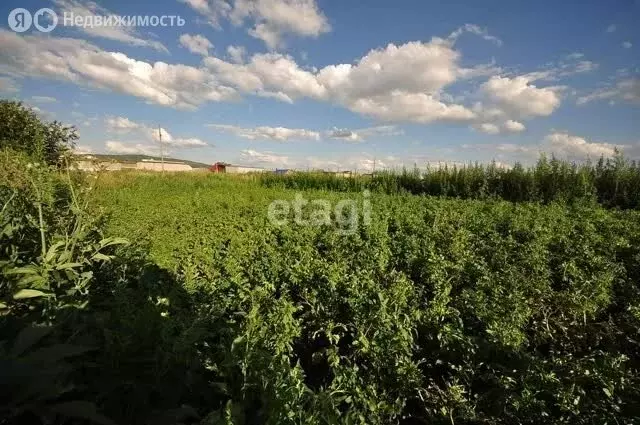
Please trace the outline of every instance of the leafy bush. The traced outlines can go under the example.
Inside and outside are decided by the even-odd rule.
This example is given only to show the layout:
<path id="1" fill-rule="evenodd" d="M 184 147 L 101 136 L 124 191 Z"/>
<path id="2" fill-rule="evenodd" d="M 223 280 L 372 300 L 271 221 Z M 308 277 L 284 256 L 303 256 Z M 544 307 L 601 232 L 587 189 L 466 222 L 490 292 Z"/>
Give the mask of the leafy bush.
<path id="1" fill-rule="evenodd" d="M 64 125 L 58 121 L 47 122 L 38 117 L 34 111 L 20 102 L 5 100 L 0 100 L 0 150 L 9 149 L 24 152 L 29 155 L 37 161 L 44 162 L 51 165 L 61 165 L 64 161 L 64 157 L 70 153 L 78 136 L 75 128 Z"/>

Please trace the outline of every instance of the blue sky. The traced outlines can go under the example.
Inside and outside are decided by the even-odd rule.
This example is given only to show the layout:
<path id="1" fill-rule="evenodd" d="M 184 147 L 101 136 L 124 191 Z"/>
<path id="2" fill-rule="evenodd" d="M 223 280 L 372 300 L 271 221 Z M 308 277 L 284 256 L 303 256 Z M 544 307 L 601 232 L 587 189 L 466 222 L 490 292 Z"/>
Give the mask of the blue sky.
<path id="1" fill-rule="evenodd" d="M 6 16 L 0 29 L 0 97 L 22 99 L 46 118 L 76 124 L 80 133 L 79 150 L 100 153 L 160 153 L 157 128 L 161 125 L 166 148 L 172 156 L 210 163 L 218 161 L 273 167 L 369 170 L 373 167 L 399 167 L 441 162 L 497 161 L 508 164 L 518 161 L 531 163 L 543 150 L 574 161 L 611 155 L 617 145 L 630 157 L 640 158 L 640 1 L 529 2 L 499 1 L 423 1 L 413 0 L 353 2 L 318 0 L 169 0 L 146 2 L 64 0 L 42 1 L 9 1 L 0 5 L 0 14 Z M 106 25 L 81 28 L 63 21 L 72 13 L 75 17 L 117 16 L 179 16 L 184 26 L 138 26 Z M 10 11 L 21 7 L 33 13 L 46 6 L 57 13 L 58 25 L 47 34 L 33 27 L 17 33 L 10 28 Z"/>

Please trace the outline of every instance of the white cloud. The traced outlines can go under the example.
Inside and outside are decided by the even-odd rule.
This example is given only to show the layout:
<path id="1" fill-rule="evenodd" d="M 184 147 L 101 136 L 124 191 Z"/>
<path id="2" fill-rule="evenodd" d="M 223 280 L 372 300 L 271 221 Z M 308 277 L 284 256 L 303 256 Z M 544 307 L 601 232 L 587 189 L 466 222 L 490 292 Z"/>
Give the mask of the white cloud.
<path id="1" fill-rule="evenodd" d="M 590 102 L 600 100 L 620 100 L 631 103 L 640 103 L 640 78 L 636 77 L 632 77 L 619 80 L 614 86 L 609 86 L 598 89 L 586 95 L 580 96 L 577 100 L 577 105 L 583 105 Z"/>
<path id="2" fill-rule="evenodd" d="M 434 95 L 456 80 L 460 53 L 452 48 L 449 42 L 435 37 L 429 42 L 409 42 L 399 46 L 390 43 L 386 48 L 372 50 L 354 64 L 344 64 L 327 66 L 318 72 L 318 81 L 338 98 L 342 98 L 347 104 L 359 99 L 365 99 L 383 95 L 389 95 L 393 92 L 404 92 L 412 94 L 423 94 Z"/>
<path id="3" fill-rule="evenodd" d="M 189 50 L 190 52 L 204 56 L 209 56 L 209 50 L 213 48 L 213 44 L 205 37 L 201 35 L 182 34 L 179 38 L 179 41 L 181 45 Z"/>
<path id="4" fill-rule="evenodd" d="M 632 47 L 632 43 L 628 41 L 626 41 L 622 43 L 622 47 L 626 49 L 630 49 Z"/>
<path id="5" fill-rule="evenodd" d="M 283 100 L 291 101 L 301 97 L 308 97 L 318 99 L 325 98 L 326 89 L 318 82 L 314 74 L 299 67 L 291 56 L 272 53 L 254 55 L 247 64 L 239 64 L 226 62 L 218 58 L 210 57 L 204 59 L 204 64 L 220 83 L 237 88 L 242 92 L 265 96 L 278 96 Z"/>
<path id="6" fill-rule="evenodd" d="M 496 124 L 490 123 L 483 123 L 478 126 L 478 130 L 487 134 L 493 135 L 498 134 L 500 133 L 500 129 Z"/>
<path id="7" fill-rule="evenodd" d="M 118 141 L 106 141 L 105 144 L 107 151 L 117 154 L 132 154 L 151 155 L 149 156 L 158 155 L 160 152 L 159 147 L 155 145 L 148 145 L 139 143 L 133 144 L 129 144 Z"/>
<path id="8" fill-rule="evenodd" d="M 125 117 L 110 117 L 105 120 L 106 127 L 109 132 L 123 134 L 133 134 L 146 140 L 158 143 L 162 142 L 163 145 L 179 148 L 195 148 L 209 146 L 209 144 L 197 138 L 178 138 L 174 137 L 164 128 L 156 128 L 140 123 L 131 120 Z"/>
<path id="9" fill-rule="evenodd" d="M 454 42 L 464 33 L 471 33 L 479 36 L 486 40 L 494 43 L 499 46 L 503 44 L 501 40 L 497 37 L 493 36 L 489 34 L 487 28 L 482 28 L 476 25 L 472 24 L 465 24 L 453 32 L 449 35 L 448 39 Z"/>
<path id="10" fill-rule="evenodd" d="M 57 99 L 53 97 L 47 96 L 39 96 L 35 95 L 31 97 L 31 100 L 37 103 L 53 103 L 57 102 Z"/>
<path id="11" fill-rule="evenodd" d="M 131 120 L 125 117 L 110 117 L 105 120 L 105 122 L 109 131 L 122 132 L 130 132 L 130 131 L 142 128 L 142 125 Z"/>
<path id="12" fill-rule="evenodd" d="M 209 146 L 209 144 L 205 142 L 198 138 L 177 138 L 179 139 L 174 139 L 168 144 L 177 148 L 192 148 Z"/>
<path id="13" fill-rule="evenodd" d="M 551 87 L 539 88 L 530 83 L 530 79 L 525 76 L 520 76 L 511 78 L 496 76 L 491 78 L 481 86 L 481 90 L 484 95 L 511 116 L 524 118 L 550 115 L 561 103 L 560 93 L 562 89 L 558 87 Z"/>
<path id="14" fill-rule="evenodd" d="M 617 28 L 615 24 L 612 24 L 608 26 L 606 30 L 607 33 L 611 33 L 615 32 Z"/>
<path id="15" fill-rule="evenodd" d="M 278 155 L 272 152 L 261 152 L 249 149 L 241 150 L 240 157 L 241 159 L 251 164 L 263 165 L 280 166 L 287 166 L 289 163 L 289 157 L 282 155 Z"/>
<path id="16" fill-rule="evenodd" d="M 117 41 L 136 46 L 149 47 L 159 51 L 168 52 L 165 46 L 161 43 L 157 41 L 141 39 L 133 27 L 127 26 L 112 26 L 81 26 L 77 27 L 86 34 L 93 37 L 104 38 Z M 60 19 L 66 13 L 81 17 L 96 16 L 106 17 L 114 15 L 113 13 L 103 7 L 92 1 L 72 0 L 53 0 L 59 11 Z"/>
<path id="17" fill-rule="evenodd" d="M 535 161 L 542 152 L 564 159 L 572 161 L 583 161 L 589 159 L 597 159 L 602 156 L 607 157 L 613 156 L 617 147 L 623 150 L 631 147 L 627 145 L 616 145 L 611 143 L 591 141 L 583 137 L 572 135 L 566 132 L 560 132 L 556 131 L 549 134 L 538 144 L 530 145 L 520 145 L 511 143 L 489 144 L 467 144 L 460 146 L 464 150 L 472 150 L 480 152 L 486 152 L 503 161 L 511 162 L 515 161 L 530 162 Z"/>
<path id="18" fill-rule="evenodd" d="M 523 124 L 517 121 L 513 120 L 508 120 L 500 124 L 496 123 L 486 122 L 474 125 L 474 128 L 477 130 L 487 134 L 492 135 L 511 133 L 518 133 L 523 131 L 527 128 Z"/>
<path id="19" fill-rule="evenodd" d="M 326 133 L 328 138 L 343 140 L 349 142 L 360 142 L 372 137 L 385 136 L 391 136 L 404 134 L 403 130 L 397 129 L 395 126 L 390 125 L 386 126 L 379 126 L 354 130 L 334 128 Z"/>
<path id="20" fill-rule="evenodd" d="M 608 157 L 612 156 L 615 152 L 616 145 L 604 142 L 592 142 L 582 137 L 571 135 L 567 133 L 556 132 L 546 135 L 543 146 L 548 151 L 571 160 L 583 160 L 589 158 L 596 159 L 602 156 Z"/>
<path id="21" fill-rule="evenodd" d="M 525 74 L 520 76 L 527 78 L 531 82 L 539 80 L 548 81 L 557 81 L 562 78 L 593 71 L 599 67 L 599 64 L 589 60 L 578 60 L 585 56 L 581 53 L 573 53 L 566 56 L 565 60 L 549 63 L 544 66 L 543 69 Z"/>
<path id="22" fill-rule="evenodd" d="M 384 121 L 392 121 L 396 122 L 407 121 L 419 123 L 429 123 L 437 121 L 452 122 L 469 122 L 475 118 L 475 113 L 462 105 L 449 105 L 442 102 L 433 96 L 420 93 L 410 93 L 399 91 L 395 91 L 389 94 L 374 97 L 355 99 L 348 109 Z"/>
<path id="23" fill-rule="evenodd" d="M 242 46 L 237 46 L 231 45 L 227 47 L 227 53 L 233 63 L 241 64 L 244 63 L 245 57 L 247 53 L 246 49 Z"/>
<path id="24" fill-rule="evenodd" d="M 147 133 L 148 137 L 154 141 L 159 143 L 161 142 L 167 144 L 173 142 L 173 137 L 166 129 L 161 127 L 159 128 L 155 128 L 143 126 L 141 128 Z"/>
<path id="25" fill-rule="evenodd" d="M 517 121 L 511 120 L 509 120 L 504 123 L 504 127 L 506 131 L 515 133 L 524 131 L 526 129 L 524 125 L 521 123 Z"/>
<path id="26" fill-rule="evenodd" d="M 290 104 L 303 97 L 342 106 L 353 112 L 388 122 L 412 122 L 416 123 L 451 122 L 474 126 L 489 123 L 509 132 L 504 122 L 549 115 L 559 106 L 561 87 L 537 87 L 531 83 L 537 78 L 532 75 L 510 77 L 493 75 L 500 70 L 492 63 L 462 68 L 461 54 L 455 47 L 455 41 L 462 33 L 467 32 L 490 38 L 487 31 L 470 24 L 457 30 L 447 39 L 435 37 L 426 42 L 411 42 L 374 49 L 352 63 L 329 65 L 321 69 L 302 67 L 289 55 L 274 53 L 256 54 L 248 58 L 241 47 L 231 46 L 226 50 L 231 62 L 212 56 L 205 56 L 200 67 L 160 62 L 151 63 L 130 58 L 122 53 L 104 51 L 86 41 L 33 35 L 22 36 L 0 29 L 0 56 L 8 58 L 6 65 L 0 65 L 0 72 L 37 77 L 46 77 L 133 95 L 152 103 L 179 108 L 195 108 L 204 103 L 236 100 L 243 94 L 272 98 Z M 482 77 L 492 75 L 473 96 L 480 99 L 472 108 L 468 103 L 469 94 L 453 97 L 446 89 L 462 79 Z M 188 4 L 202 12 L 220 7 L 210 0 L 188 0 Z M 224 16 L 231 19 L 236 6 L 244 4 L 246 0 L 237 0 Z M 590 66 L 573 63 L 567 72 Z"/>
<path id="27" fill-rule="evenodd" d="M 142 98 L 152 103 L 181 108 L 193 108 L 205 102 L 214 102 L 234 99 L 238 96 L 234 88 L 218 84 L 214 76 L 204 69 L 178 64 L 174 65 L 161 62 L 149 63 L 132 59 L 121 53 L 104 51 L 86 41 L 68 38 L 45 37 L 37 35 L 22 36 L 10 31 L 0 29 L 0 55 L 4 58 L 4 62 L 0 67 L 0 72 L 61 80 L 103 89 L 108 89 Z"/>
<path id="28" fill-rule="evenodd" d="M 207 19 L 210 24 L 218 27 L 221 19 L 228 19 L 234 26 L 240 26 L 246 21 L 251 22 L 252 26 L 248 31 L 251 36 L 260 39 L 266 43 L 268 47 L 273 49 L 282 45 L 283 36 L 290 35 L 305 37 L 316 37 L 331 30 L 327 19 L 314 0 L 232 0 L 228 2 L 223 0 L 181 0 Z"/>
<path id="29" fill-rule="evenodd" d="M 236 136 L 252 140 L 267 139 L 283 142 L 291 140 L 300 140 L 305 139 L 316 140 L 320 140 L 320 133 L 316 131 L 301 129 L 294 129 L 282 127 L 275 127 L 261 126 L 253 128 L 245 128 L 232 125 L 216 124 L 208 124 L 207 127 L 217 130 L 229 132 L 236 135 Z"/>

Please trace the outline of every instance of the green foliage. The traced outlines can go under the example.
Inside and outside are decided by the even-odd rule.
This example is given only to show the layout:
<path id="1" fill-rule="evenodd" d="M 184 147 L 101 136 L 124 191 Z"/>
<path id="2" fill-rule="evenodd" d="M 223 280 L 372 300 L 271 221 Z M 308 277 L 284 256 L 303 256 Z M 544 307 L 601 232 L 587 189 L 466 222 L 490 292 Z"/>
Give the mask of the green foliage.
<path id="1" fill-rule="evenodd" d="M 293 200 L 297 192 L 274 184 L 265 188 L 263 177 L 189 174 L 108 173 L 92 178 L 37 164 L 25 153 L 0 151 L 0 294 L 3 303 L 0 318 L 0 414 L 5 424 L 41 423 L 200 424 L 557 424 L 633 424 L 640 421 L 640 211 L 604 208 L 596 203 L 555 199 L 562 181 L 547 178 L 567 167 L 554 161 L 540 162 L 535 188 L 549 198 L 544 202 L 509 202 L 482 195 L 483 200 L 435 198 L 396 192 L 423 180 L 416 171 L 384 180 L 377 175 L 371 178 L 383 185 L 371 195 L 372 213 L 370 226 L 361 221 L 355 233 L 344 235 L 330 225 L 319 227 L 291 225 L 275 226 L 267 218 L 268 205 L 275 199 Z M 360 196 L 351 185 L 364 180 L 322 176 L 333 190 L 304 189 L 304 198 L 336 201 Z M 497 167 L 480 187 L 469 179 L 465 190 L 491 191 L 499 183 Z M 298 180 L 294 175 L 290 183 L 316 185 L 316 176 Z M 528 191 L 524 176 L 515 187 Z"/>
<path id="2" fill-rule="evenodd" d="M 103 425 L 114 424 L 110 420 L 98 413 L 94 404 L 86 401 L 73 399 L 73 385 L 70 378 L 73 367 L 67 360 L 81 355 L 91 350 L 85 347 L 45 341 L 54 329 L 50 327 L 24 327 L 13 340 L 13 344 L 8 345 L 8 341 L 0 341 L 0 383 L 0 397 L 2 401 L 0 410 L 4 423 L 12 423 L 22 421 L 33 421 L 35 416 L 45 423 L 60 423 L 70 420 L 80 420 Z"/>
<path id="3" fill-rule="evenodd" d="M 372 175 L 348 177 L 327 173 L 295 173 L 286 175 L 264 174 L 260 178 L 264 186 L 304 190 L 361 191 L 365 189 L 390 194 L 404 193 L 472 199 L 486 199 L 497 198 L 515 202 L 530 201 L 548 203 L 559 200 L 577 202 L 596 200 L 606 207 L 617 207 L 627 209 L 640 209 L 640 165 L 635 161 L 627 161 L 619 152 L 614 158 L 602 159 L 595 165 L 589 162 L 578 164 L 541 156 L 536 165 L 528 168 L 516 163 L 512 168 L 502 167 L 492 164 L 472 164 L 461 167 L 445 165 L 438 167 L 427 167 L 426 171 L 404 169 L 400 171 L 379 171 Z"/>
<path id="4" fill-rule="evenodd" d="M 64 163 L 65 156 L 69 154 L 78 138 L 76 128 L 63 125 L 58 121 L 47 122 L 38 117 L 34 111 L 21 103 L 16 101 L 0 100 L 0 150 L 10 149 L 25 152 L 37 161 L 44 162 L 51 165 L 60 165 Z"/>
<path id="5" fill-rule="evenodd" d="M 175 273 L 197 318 L 197 333 L 199 357 L 209 371 L 214 397 L 205 404 L 189 401 L 206 423 L 367 423 L 582 423 L 636 423 L 640 418 L 638 404 L 640 381 L 639 333 L 640 215 L 634 211 L 609 211 L 592 204 L 552 202 L 548 205 L 494 201 L 445 200 L 407 195 L 373 195 L 374 216 L 370 225 L 347 237 L 325 228 L 295 226 L 273 227 L 266 218 L 267 205 L 274 199 L 294 199 L 295 191 L 261 187 L 252 179 L 213 175 L 177 175 L 165 180 L 159 176 L 125 173 L 102 176 L 96 195 L 101 204 L 110 206 L 110 232 L 144 240 L 154 260 Z M 307 190 L 304 197 L 335 201 L 356 194 Z M 176 317 L 177 311 L 160 300 L 167 317 Z"/>

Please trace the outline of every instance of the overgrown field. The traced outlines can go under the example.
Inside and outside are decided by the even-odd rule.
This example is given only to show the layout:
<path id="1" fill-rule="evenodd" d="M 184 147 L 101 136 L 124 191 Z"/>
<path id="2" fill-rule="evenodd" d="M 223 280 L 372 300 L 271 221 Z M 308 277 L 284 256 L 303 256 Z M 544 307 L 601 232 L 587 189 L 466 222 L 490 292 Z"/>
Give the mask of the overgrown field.
<path id="1" fill-rule="evenodd" d="M 222 176 L 111 174 L 101 176 L 94 199 L 109 211 L 109 234 L 125 236 L 148 250 L 153 261 L 174 281 L 173 295 L 162 297 L 164 343 L 172 348 L 171 356 L 188 356 L 200 379 L 206 368 L 205 393 L 174 400 L 194 407 L 200 415 L 219 409 L 229 423 L 610 423 L 633 423 L 640 420 L 640 216 L 639 212 L 607 210 L 591 203 L 548 204 L 443 199 L 406 195 L 372 194 L 372 222 L 350 235 L 338 234 L 333 227 L 273 226 L 267 219 L 268 204 L 275 199 L 294 199 L 296 190 L 265 188 L 259 179 Z M 303 192 L 305 199 L 359 199 L 360 194 L 308 190 Z M 157 335 L 140 323 L 136 344 Z M 160 381 L 158 391 L 175 391 L 190 384 L 177 378 L 170 390 Z"/>
<path id="2" fill-rule="evenodd" d="M 63 424 L 145 425 L 374 424 L 640 424 L 640 194 L 638 166 L 619 157 L 592 166 L 542 160 L 532 169 L 499 170 L 495 166 L 437 170 L 424 176 L 416 172 L 386 173 L 354 179 L 304 173 L 284 176 L 232 176 L 205 174 L 108 173 L 97 176 L 73 172 L 69 166 L 76 131 L 57 122 L 47 123 L 16 101 L 0 102 L 0 425 Z"/>

